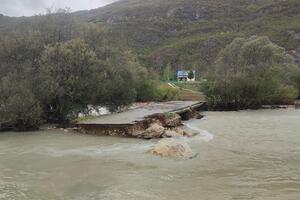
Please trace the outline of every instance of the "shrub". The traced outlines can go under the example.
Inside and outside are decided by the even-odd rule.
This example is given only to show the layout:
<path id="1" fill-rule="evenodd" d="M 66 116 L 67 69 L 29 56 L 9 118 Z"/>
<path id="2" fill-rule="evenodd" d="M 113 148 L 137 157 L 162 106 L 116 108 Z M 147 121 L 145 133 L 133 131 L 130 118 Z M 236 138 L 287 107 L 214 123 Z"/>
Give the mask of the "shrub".
<path id="1" fill-rule="evenodd" d="M 156 94 L 155 96 L 157 101 L 169 101 L 174 100 L 178 97 L 179 91 L 179 89 L 173 88 L 172 88 L 166 84 L 162 84 L 160 83 L 157 88 Z"/>
<path id="2" fill-rule="evenodd" d="M 171 112 L 166 112 L 168 113 L 164 113 L 164 117 L 167 119 L 172 119 L 176 117 L 176 114 Z"/>
<path id="3" fill-rule="evenodd" d="M 189 71 L 188 76 L 189 79 L 194 79 L 195 77 L 194 71 L 190 70 L 192 71 Z"/>
<path id="4" fill-rule="evenodd" d="M 14 130 L 21 131 L 34 130 L 38 128 L 42 121 L 41 118 L 42 109 L 41 109 L 39 101 L 35 97 L 27 83 L 23 81 L 18 81 L 13 78 L 7 77 L 1 78 L 0 91 L 0 130 Z"/>
<path id="5" fill-rule="evenodd" d="M 145 80 L 141 82 L 140 82 L 137 89 L 137 101 L 140 102 L 145 102 L 154 101 L 156 100 L 157 90 L 156 86 L 157 86 L 156 82 L 152 80 Z"/>
<path id="6" fill-rule="evenodd" d="M 271 42 L 267 37 L 252 37 L 248 39 L 240 38 L 236 39 L 221 52 L 218 59 L 216 69 L 207 76 L 207 81 L 202 85 L 202 89 L 208 100 L 213 105 L 220 106 L 226 108 L 233 107 L 237 109 L 258 107 L 264 104 L 283 104 L 292 103 L 299 93 L 298 93 L 295 75 L 300 73 L 299 68 L 293 66 L 293 62 L 290 55 L 288 55 L 284 49 Z"/>
<path id="7" fill-rule="evenodd" d="M 59 43 L 47 47 L 42 54 L 40 61 L 40 79 L 42 84 L 40 86 L 40 98 L 47 109 L 47 117 L 56 120 L 60 123 L 68 122 L 71 119 L 76 118 L 78 113 L 89 104 L 97 88 L 96 82 L 98 73 L 97 66 L 97 61 L 95 53 L 89 49 L 87 45 L 83 40 L 76 39 L 63 43 Z"/>

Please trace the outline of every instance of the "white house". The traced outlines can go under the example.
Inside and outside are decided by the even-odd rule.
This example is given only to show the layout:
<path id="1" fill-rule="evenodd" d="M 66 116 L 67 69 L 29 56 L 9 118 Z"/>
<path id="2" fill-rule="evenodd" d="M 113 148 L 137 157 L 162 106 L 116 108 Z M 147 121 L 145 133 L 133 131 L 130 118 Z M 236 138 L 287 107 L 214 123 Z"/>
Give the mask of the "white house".
<path id="1" fill-rule="evenodd" d="M 181 70 L 177 71 L 177 80 L 180 81 L 194 82 L 196 79 L 196 71 L 194 70 Z"/>

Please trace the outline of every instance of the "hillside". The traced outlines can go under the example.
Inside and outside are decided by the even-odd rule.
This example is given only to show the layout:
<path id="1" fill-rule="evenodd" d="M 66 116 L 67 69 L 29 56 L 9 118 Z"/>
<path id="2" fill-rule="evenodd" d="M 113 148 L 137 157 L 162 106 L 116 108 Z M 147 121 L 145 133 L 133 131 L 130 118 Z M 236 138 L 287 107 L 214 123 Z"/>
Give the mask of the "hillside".
<path id="1" fill-rule="evenodd" d="M 255 35 L 260 35 L 269 36 L 271 40 L 279 45 L 284 47 L 299 59 L 300 55 L 300 0 L 294 0 L 202 0 L 200 1 L 194 0 L 122 0 L 105 7 L 88 11 L 73 12 L 72 16 L 81 21 L 91 22 L 110 30 L 109 40 L 112 41 L 111 45 L 123 48 L 129 48 L 139 55 L 140 60 L 147 66 L 157 71 L 161 69 L 170 62 L 175 69 L 182 68 L 196 68 L 201 72 L 212 66 L 218 53 L 223 47 L 231 42 L 234 38 Z M 7 23 L 13 24 L 18 23 L 27 23 L 34 20 L 39 17 L 23 18 L 11 20 L 6 18 L 2 21 L 3 15 L 0 19 L 0 23 L 2 30 L 8 30 Z"/>
<path id="2" fill-rule="evenodd" d="M 297 0 L 264 0 L 259 1 L 255 0 L 248 1 L 236 0 L 204 0 L 200 1 L 190 0 L 184 1 L 180 0 L 164 1 L 159 0 L 151 1 L 129 0 L 124 0 L 99 9 L 91 11 L 86 19 L 96 23 L 109 25 L 113 31 L 115 37 L 121 36 L 123 45 L 130 47 L 140 54 L 144 62 L 150 67 L 155 67 L 159 69 L 170 62 L 176 68 L 189 67 L 194 66 L 201 70 L 212 66 L 218 53 L 223 47 L 237 37 L 256 35 L 265 35 L 270 37 L 272 41 L 283 47 L 287 48 L 290 52 L 295 54 L 300 42 L 299 38 L 300 28 L 300 2 Z"/>

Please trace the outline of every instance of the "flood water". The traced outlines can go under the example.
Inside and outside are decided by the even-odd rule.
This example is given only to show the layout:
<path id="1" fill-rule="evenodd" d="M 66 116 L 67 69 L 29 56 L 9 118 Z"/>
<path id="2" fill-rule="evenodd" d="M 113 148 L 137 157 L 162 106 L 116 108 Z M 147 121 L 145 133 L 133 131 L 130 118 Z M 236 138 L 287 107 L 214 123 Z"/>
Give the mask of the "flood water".
<path id="1" fill-rule="evenodd" d="M 228 112 L 211 112 L 205 113 L 206 117 L 201 120 L 191 120 L 185 124 L 201 133 L 197 136 L 187 140 L 193 150 L 199 154 L 193 160 L 179 161 L 152 156 L 144 153 L 157 142 L 134 139 L 90 136 L 60 131 L 44 131 L 29 133 L 0 133 L 0 200 L 126 200 L 183 200 L 252 200 L 300 200 L 300 110 L 288 109 L 286 110 L 271 110 Z"/>

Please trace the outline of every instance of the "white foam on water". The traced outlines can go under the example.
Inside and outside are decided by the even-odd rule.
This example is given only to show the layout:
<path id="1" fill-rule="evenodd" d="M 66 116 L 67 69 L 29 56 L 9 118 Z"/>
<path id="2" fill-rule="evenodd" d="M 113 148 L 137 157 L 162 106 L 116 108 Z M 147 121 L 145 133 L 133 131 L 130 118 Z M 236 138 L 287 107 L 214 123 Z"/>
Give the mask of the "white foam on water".
<path id="1" fill-rule="evenodd" d="M 200 140 L 205 142 L 209 142 L 214 139 L 214 135 L 211 133 L 207 131 L 194 126 L 190 123 L 184 123 L 184 125 L 190 129 L 191 129 L 197 132 L 199 134 L 197 135 L 190 140 Z"/>

